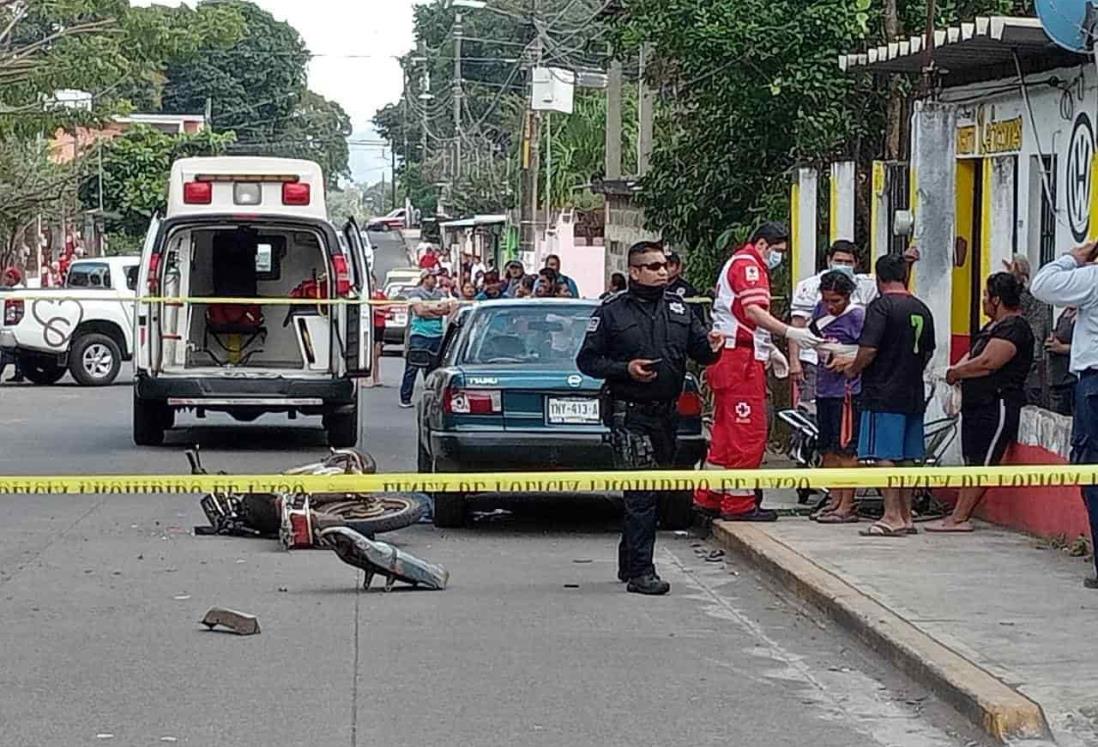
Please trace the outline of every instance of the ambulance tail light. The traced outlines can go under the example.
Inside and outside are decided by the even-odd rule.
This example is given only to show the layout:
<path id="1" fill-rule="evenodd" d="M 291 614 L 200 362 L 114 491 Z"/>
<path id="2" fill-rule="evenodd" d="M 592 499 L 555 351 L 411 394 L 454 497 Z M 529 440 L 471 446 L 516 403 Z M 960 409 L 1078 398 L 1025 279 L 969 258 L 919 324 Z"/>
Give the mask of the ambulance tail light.
<path id="1" fill-rule="evenodd" d="M 159 267 L 161 259 L 161 254 L 157 253 L 152 253 L 149 258 L 147 281 L 147 288 L 148 292 L 154 294 L 158 291 L 159 285 Z"/>
<path id="2" fill-rule="evenodd" d="M 184 204 L 193 205 L 208 205 L 212 204 L 212 199 L 213 183 L 204 181 L 192 181 L 184 184 L 183 189 L 183 200 Z"/>
<path id="3" fill-rule="evenodd" d="M 678 398 L 677 405 L 678 416 L 691 418 L 700 417 L 702 413 L 702 402 L 698 393 L 694 391 L 686 391 Z"/>
<path id="4" fill-rule="evenodd" d="M 25 305 L 23 300 L 19 299 L 6 299 L 4 303 L 3 320 L 4 326 L 14 326 L 19 324 L 23 319 L 25 312 Z"/>
<path id="5" fill-rule="evenodd" d="M 311 188 L 308 183 L 300 182 L 285 182 L 282 186 L 282 200 L 284 205 L 293 206 L 308 206 L 311 202 Z"/>
<path id="6" fill-rule="evenodd" d="M 336 295 L 340 297 L 344 297 L 349 295 L 351 291 L 351 281 L 347 259 L 345 255 L 337 254 L 332 257 L 332 263 L 335 274 Z"/>

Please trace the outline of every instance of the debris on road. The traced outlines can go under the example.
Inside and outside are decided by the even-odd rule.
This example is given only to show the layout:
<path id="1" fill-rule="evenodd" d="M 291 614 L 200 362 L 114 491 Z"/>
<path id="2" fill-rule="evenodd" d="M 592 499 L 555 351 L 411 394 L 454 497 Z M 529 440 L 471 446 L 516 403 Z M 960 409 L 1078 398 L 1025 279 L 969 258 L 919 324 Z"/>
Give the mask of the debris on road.
<path id="1" fill-rule="evenodd" d="M 228 628 L 231 632 L 242 636 L 259 634 L 260 630 L 257 618 L 253 615 L 223 608 L 214 607 L 209 610 L 201 621 L 211 631 L 217 626 Z"/>
<path id="2" fill-rule="evenodd" d="M 422 586 L 435 590 L 445 589 L 450 574 L 443 567 L 426 562 L 388 544 L 370 539 L 347 527 L 329 527 L 320 532 L 322 540 L 335 551 L 336 555 L 345 563 L 361 569 L 365 572 L 363 588 L 368 590 L 375 574 L 387 579 L 383 591 L 390 591 L 397 580 L 416 586 Z"/>

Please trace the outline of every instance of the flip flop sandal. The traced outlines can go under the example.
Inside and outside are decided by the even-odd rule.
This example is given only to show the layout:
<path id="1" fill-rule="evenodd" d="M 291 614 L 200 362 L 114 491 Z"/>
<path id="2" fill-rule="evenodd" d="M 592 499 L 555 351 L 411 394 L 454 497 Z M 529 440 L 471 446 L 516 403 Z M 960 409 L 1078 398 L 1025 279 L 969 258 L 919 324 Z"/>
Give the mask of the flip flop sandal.
<path id="1" fill-rule="evenodd" d="M 810 514 L 808 519 L 819 522 L 822 517 L 830 515 L 834 513 L 834 508 L 823 508 L 825 509 L 820 509 Z"/>
<path id="2" fill-rule="evenodd" d="M 833 512 L 821 516 L 817 521 L 819 524 L 840 524 L 857 523 L 861 520 L 856 513 L 850 514 L 841 514 Z"/>
<path id="3" fill-rule="evenodd" d="M 859 531 L 859 535 L 865 537 L 904 537 L 909 535 L 905 528 L 895 529 L 885 524 L 879 522 L 875 522 L 865 529 Z"/>
<path id="4" fill-rule="evenodd" d="M 719 562 L 724 559 L 725 554 L 723 550 L 714 550 L 704 557 L 705 562 Z"/>
<path id="5" fill-rule="evenodd" d="M 905 527 L 904 532 L 909 535 L 917 535 L 920 531 L 914 526 L 909 527 Z"/>
<path id="6" fill-rule="evenodd" d="M 971 525 L 967 528 L 962 529 L 958 528 L 944 528 L 940 525 L 935 526 L 928 526 L 924 527 L 924 531 L 932 533 L 941 533 L 945 534 L 952 533 L 971 533 L 975 531 Z"/>

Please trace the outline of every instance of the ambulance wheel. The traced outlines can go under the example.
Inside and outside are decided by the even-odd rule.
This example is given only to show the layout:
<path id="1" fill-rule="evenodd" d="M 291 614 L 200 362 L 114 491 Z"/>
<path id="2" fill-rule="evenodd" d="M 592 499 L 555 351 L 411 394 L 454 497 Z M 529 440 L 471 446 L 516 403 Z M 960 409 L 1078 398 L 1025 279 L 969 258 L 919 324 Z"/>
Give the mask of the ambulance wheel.
<path id="1" fill-rule="evenodd" d="M 456 528 L 464 525 L 466 509 L 466 496 L 462 493 L 440 493 L 433 494 L 434 501 L 433 522 L 436 527 L 443 528 Z"/>
<path id="2" fill-rule="evenodd" d="M 358 441 L 358 412 L 357 405 L 346 411 L 339 411 L 330 413 L 324 416 L 323 424 L 326 431 L 329 445 L 336 448 L 347 448 L 356 446 Z"/>
<path id="3" fill-rule="evenodd" d="M 133 401 L 133 442 L 139 446 L 159 446 L 163 444 L 166 424 L 171 412 L 165 403 L 158 401 L 141 399 L 135 395 Z"/>
<path id="4" fill-rule="evenodd" d="M 658 511 L 660 525 L 665 530 L 682 530 L 689 529 L 693 522 L 693 494 L 689 491 L 672 491 L 661 494 L 659 498 Z"/>

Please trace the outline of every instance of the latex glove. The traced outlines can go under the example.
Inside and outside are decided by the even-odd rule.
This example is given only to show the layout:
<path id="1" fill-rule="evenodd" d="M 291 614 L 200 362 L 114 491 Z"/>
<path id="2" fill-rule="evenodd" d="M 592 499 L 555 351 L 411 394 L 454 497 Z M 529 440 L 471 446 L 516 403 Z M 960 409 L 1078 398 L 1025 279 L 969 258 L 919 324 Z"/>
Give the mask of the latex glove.
<path id="1" fill-rule="evenodd" d="M 788 360 L 782 352 L 776 348 L 772 348 L 769 356 L 768 365 L 776 378 L 784 380 L 790 375 L 790 369 Z"/>
<path id="2" fill-rule="evenodd" d="M 795 342 L 802 347 L 814 348 L 823 342 L 824 340 L 812 333 L 809 329 L 789 326 L 786 330 L 786 338 Z"/>

